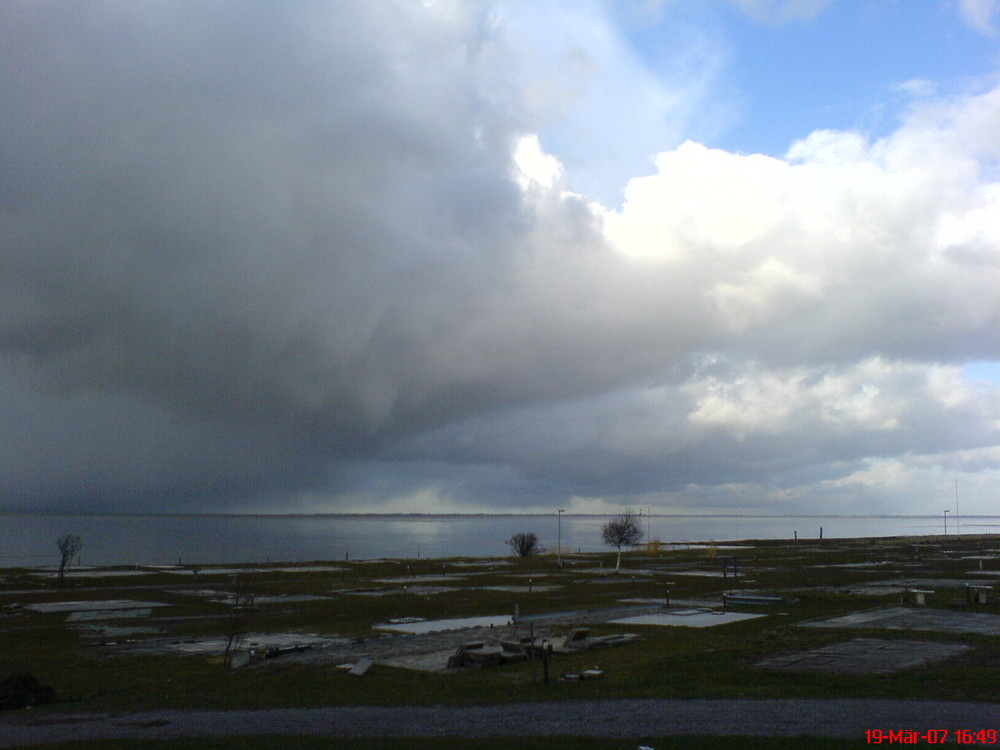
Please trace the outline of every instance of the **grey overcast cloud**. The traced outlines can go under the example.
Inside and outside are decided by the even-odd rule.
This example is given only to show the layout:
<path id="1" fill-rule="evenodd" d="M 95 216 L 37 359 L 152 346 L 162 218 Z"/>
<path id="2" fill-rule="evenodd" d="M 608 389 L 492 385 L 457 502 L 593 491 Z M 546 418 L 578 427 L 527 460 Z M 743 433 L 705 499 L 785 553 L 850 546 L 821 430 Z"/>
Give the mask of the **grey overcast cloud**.
<path id="1" fill-rule="evenodd" d="M 995 3 L 945 0 L 892 10 L 865 1 L 463 2 L 145 2 L 7 0 L 0 16 L 0 158 L 2 499 L 5 510 L 251 512 L 612 510 L 636 506 L 676 512 L 821 513 L 940 513 L 960 486 L 964 513 L 997 513 L 1000 442 L 1000 71 Z M 801 54 L 812 38 L 830 39 L 832 60 L 821 82 Z M 881 45 L 880 60 L 837 58 L 836 44 Z M 909 26 L 927 29 L 926 66 L 911 62 Z M 873 13 L 921 14 L 895 26 Z"/>

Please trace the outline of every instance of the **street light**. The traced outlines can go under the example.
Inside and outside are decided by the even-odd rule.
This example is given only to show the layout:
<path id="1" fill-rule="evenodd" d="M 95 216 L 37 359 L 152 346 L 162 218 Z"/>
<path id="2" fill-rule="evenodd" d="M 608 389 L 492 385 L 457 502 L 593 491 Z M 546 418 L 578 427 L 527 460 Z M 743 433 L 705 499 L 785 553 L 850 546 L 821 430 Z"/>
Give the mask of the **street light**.
<path id="1" fill-rule="evenodd" d="M 949 509 L 945 509 L 944 512 L 944 534 L 947 535 L 947 518 L 948 518 L 947 514 L 949 513 Z"/>
<path id="2" fill-rule="evenodd" d="M 557 512 L 557 566 L 561 567 L 562 564 L 561 559 L 561 515 L 566 511 L 560 508 Z"/>

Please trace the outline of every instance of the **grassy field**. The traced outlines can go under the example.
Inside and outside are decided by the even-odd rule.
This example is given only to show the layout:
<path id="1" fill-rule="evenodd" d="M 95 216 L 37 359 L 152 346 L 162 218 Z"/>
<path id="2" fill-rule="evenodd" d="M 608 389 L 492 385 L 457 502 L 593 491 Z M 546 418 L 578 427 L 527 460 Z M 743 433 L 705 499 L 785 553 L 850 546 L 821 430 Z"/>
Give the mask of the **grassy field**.
<path id="1" fill-rule="evenodd" d="M 614 556 L 568 557 L 562 569 L 551 556 L 500 561 L 424 560 L 329 563 L 337 570 L 288 572 L 277 566 L 244 566 L 238 578 L 206 568 L 197 575 L 166 572 L 105 577 L 75 576 L 62 583 L 29 570 L 7 569 L 0 576 L 0 620 L 5 646 L 0 653 L 0 676 L 27 671 L 57 691 L 60 702 L 34 711 L 109 711 L 193 708 L 307 707 L 346 704 L 447 704 L 638 697 L 716 698 L 863 697 L 1000 702 L 1000 637 L 880 630 L 878 637 L 960 642 L 975 647 L 967 654 L 930 666 L 884 675 L 832 675 L 779 672 L 754 666 L 765 657 L 812 648 L 875 632 L 802 628 L 798 623 L 899 602 L 899 594 L 861 596 L 848 591 L 865 583 L 906 578 L 991 581 L 989 576 L 976 576 L 977 555 L 994 556 L 995 536 L 914 539 L 762 541 L 627 554 L 620 576 L 605 575 Z M 237 586 L 256 595 L 310 595 L 324 598 L 256 606 L 245 627 L 256 633 L 285 632 L 371 638 L 374 624 L 398 617 L 440 618 L 512 613 L 516 603 L 522 615 L 616 606 L 625 598 L 663 597 L 669 589 L 671 600 L 719 601 L 723 590 L 754 589 L 787 596 L 786 603 L 742 609 L 767 616 L 710 628 L 595 625 L 592 633 L 639 632 L 644 643 L 557 658 L 555 674 L 598 666 L 604 677 L 580 682 L 543 684 L 537 668 L 522 662 L 437 674 L 376 665 L 361 679 L 331 665 L 306 665 L 279 658 L 236 671 L 224 668 L 221 651 L 197 655 L 135 654 L 105 643 L 110 639 L 67 621 L 67 612 L 39 613 L 24 606 L 42 602 L 124 599 L 164 602 L 151 618 L 128 623 L 163 631 L 127 637 L 183 639 L 225 633 L 230 606 L 193 593 L 198 590 L 230 591 Z M 928 606 L 1000 614 L 998 604 L 965 605 L 962 589 L 937 586 Z M 445 574 L 464 576 L 434 583 L 455 588 L 435 594 L 412 593 L 412 585 L 385 580 Z M 723 558 L 738 557 L 742 579 L 724 581 L 720 575 Z M 526 586 L 530 577 L 533 592 L 498 590 L 490 587 Z M 238 747 L 242 744 L 202 744 L 198 747 Z M 351 744 L 316 744 L 320 747 L 365 747 Z M 558 586 L 549 592 L 534 590 L 541 585 Z M 461 747 L 500 747 L 483 743 Z M 779 743 L 746 747 L 785 747 Z M 590 746 L 572 739 L 574 748 Z"/>

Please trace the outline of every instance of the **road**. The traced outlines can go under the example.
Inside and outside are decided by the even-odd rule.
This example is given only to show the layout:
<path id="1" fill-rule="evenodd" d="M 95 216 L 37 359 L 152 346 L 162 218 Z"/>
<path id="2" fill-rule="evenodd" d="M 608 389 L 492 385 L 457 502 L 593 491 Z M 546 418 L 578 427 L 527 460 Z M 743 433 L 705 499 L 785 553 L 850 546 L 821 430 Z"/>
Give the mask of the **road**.
<path id="1" fill-rule="evenodd" d="M 64 741 L 114 738 L 135 740 L 265 734 L 341 737 L 526 736 L 558 735 L 621 738 L 639 738 L 672 735 L 699 735 L 816 736 L 865 739 L 865 730 L 898 731 L 949 730 L 948 742 L 954 742 L 958 730 L 1000 730 L 1000 704 L 881 700 L 703 700 L 631 699 L 548 703 L 523 703 L 454 707 L 342 707 L 221 711 L 159 711 L 125 714 L 53 714 L 18 711 L 0 717 L 0 747 Z"/>

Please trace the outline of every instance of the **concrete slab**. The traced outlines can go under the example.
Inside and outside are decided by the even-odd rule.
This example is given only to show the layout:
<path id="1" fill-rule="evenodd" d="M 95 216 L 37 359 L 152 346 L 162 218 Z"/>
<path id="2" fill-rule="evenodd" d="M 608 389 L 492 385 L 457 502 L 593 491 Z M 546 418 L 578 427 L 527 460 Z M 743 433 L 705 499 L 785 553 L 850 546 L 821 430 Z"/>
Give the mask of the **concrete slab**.
<path id="1" fill-rule="evenodd" d="M 263 573 L 268 573 L 283 570 L 287 570 L 287 568 L 281 569 L 265 567 L 217 567 L 207 566 L 191 565 L 178 568 L 168 569 L 163 569 L 157 572 L 163 572 L 183 576 L 198 576 L 202 577 L 223 575 L 228 576 L 232 576 L 253 575 Z"/>
<path id="2" fill-rule="evenodd" d="M 905 588 L 964 588 L 965 585 L 990 583 L 979 578 L 973 579 L 939 578 L 920 578 L 914 577 L 907 578 L 873 581 L 859 586 L 893 586 Z"/>
<path id="3" fill-rule="evenodd" d="M 928 608 L 889 607 L 854 613 L 817 622 L 801 623 L 805 627 L 830 628 L 865 628 L 895 630 L 910 630 L 1000 636 L 1000 615 Z"/>
<path id="4" fill-rule="evenodd" d="M 125 644 L 117 644 L 115 648 L 135 653 L 151 653 L 187 655 L 198 654 L 222 654 L 226 649 L 227 638 L 223 636 L 207 636 L 182 639 L 166 639 L 156 638 Z M 245 650 L 267 651 L 269 649 L 298 647 L 316 649 L 347 643 L 349 639 L 306 634 L 291 633 L 251 634 L 244 636 L 240 649 Z"/>
<path id="5" fill-rule="evenodd" d="M 461 590 L 459 587 L 449 586 L 408 586 L 404 588 L 357 589 L 341 590 L 333 592 L 338 593 L 361 596 L 373 596 L 377 597 L 384 596 L 411 595 L 429 596 Z"/>
<path id="6" fill-rule="evenodd" d="M 147 627 L 143 626 L 122 626 L 102 624 L 88 624 L 80 628 L 85 636 L 89 637 L 110 638 L 123 638 L 138 635 L 161 634 L 164 632 L 161 628 Z"/>
<path id="7" fill-rule="evenodd" d="M 447 669 L 448 660 L 455 652 L 455 648 L 449 648 L 424 653 L 408 654 L 379 659 L 377 663 L 384 666 L 428 672 L 441 672 Z"/>
<path id="8" fill-rule="evenodd" d="M 192 596 L 200 598 L 205 598 L 220 601 L 232 596 L 231 592 L 227 592 L 213 589 L 194 589 L 188 588 L 186 589 L 178 589 L 168 590 L 168 593 L 177 595 L 188 596 Z"/>
<path id="9" fill-rule="evenodd" d="M 25 609 L 46 613 L 124 610 L 170 606 L 166 603 L 130 600 L 86 600 L 84 601 L 47 602 L 28 603 L 23 605 Z"/>
<path id="10" fill-rule="evenodd" d="M 136 565 L 137 570 L 148 573 L 164 573 L 180 575 L 191 575 L 196 572 L 200 575 L 214 575 L 221 574 L 232 575 L 272 573 L 278 573 L 335 572 L 348 570 L 341 566 L 317 565 L 281 565 L 265 564 L 240 567 L 201 565 L 192 563 L 181 565 Z"/>
<path id="11" fill-rule="evenodd" d="M 253 597 L 254 604 L 276 604 L 300 602 L 323 600 L 330 599 L 330 597 L 306 594 L 290 594 L 286 595 L 258 595 Z"/>
<path id="12" fill-rule="evenodd" d="M 765 616 L 756 614 L 698 610 L 679 610 L 667 613 L 657 613 L 627 617 L 609 621 L 614 624 L 668 626 L 691 627 L 699 628 L 715 626 Z"/>
<path id="13" fill-rule="evenodd" d="M 373 665 L 373 660 L 366 658 L 362 658 L 349 670 L 348 674 L 355 676 L 363 676 Z"/>
<path id="14" fill-rule="evenodd" d="M 847 589 L 846 593 L 853 596 L 872 597 L 877 597 L 894 595 L 899 596 L 905 593 L 907 587 L 903 586 L 864 585 L 863 586 Z"/>
<path id="15" fill-rule="evenodd" d="M 952 657 L 970 650 L 967 645 L 917 641 L 858 638 L 853 640 L 803 652 L 775 657 L 757 663 L 758 667 L 785 671 L 848 674 L 885 674 L 926 665 Z"/>
<path id="16" fill-rule="evenodd" d="M 830 587 L 830 589 L 856 596 L 864 596 L 871 597 L 895 595 L 900 596 L 904 594 L 907 589 L 915 588 L 930 589 L 964 589 L 970 585 L 994 584 L 997 582 L 988 580 L 911 578 L 901 579 L 881 580 L 851 585 L 850 587 Z"/>
<path id="17" fill-rule="evenodd" d="M 124 577 L 150 575 L 154 572 L 148 570 L 128 569 L 111 570 L 103 569 L 86 569 L 74 568 L 76 569 L 64 571 L 64 578 L 99 578 Z M 38 570 L 30 571 L 30 575 L 48 577 L 58 577 L 58 571 Z"/>
<path id="18" fill-rule="evenodd" d="M 614 578 L 623 579 L 627 580 L 634 576 L 642 576 L 646 577 L 658 575 L 665 575 L 671 572 L 665 569 L 637 568 L 623 568 L 616 573 L 614 567 L 600 568 L 602 567 L 594 568 L 578 569 L 571 572 L 575 575 L 584 574 L 592 574 L 602 576 L 610 576 Z"/>
<path id="19" fill-rule="evenodd" d="M 511 620 L 511 615 L 485 616 L 447 619 L 405 623 L 384 623 L 373 625 L 374 629 L 416 634 L 454 630 L 476 627 L 500 627 L 509 624 Z"/>
<path id="20" fill-rule="evenodd" d="M 330 597 L 306 594 L 288 594 L 284 595 L 255 595 L 252 600 L 255 605 L 288 603 L 330 599 Z M 233 592 L 208 589 L 185 589 L 181 590 L 172 590 L 171 593 L 202 598 L 218 603 L 229 603 L 233 601 L 234 596 Z"/>
<path id="21" fill-rule="evenodd" d="M 67 622 L 87 622 L 143 618 L 150 617 L 152 613 L 152 609 L 148 607 L 144 608 L 115 609 L 107 610 L 92 610 L 71 612 L 67 618 Z"/>

